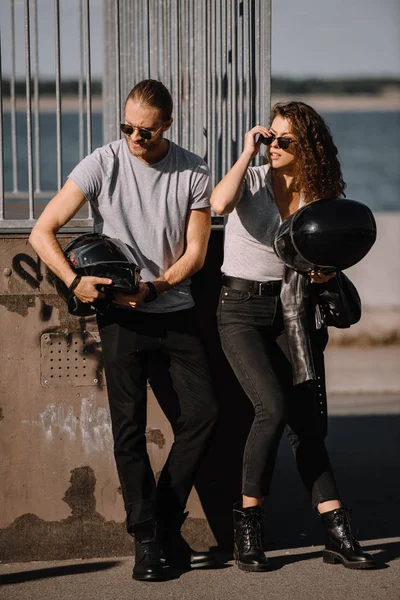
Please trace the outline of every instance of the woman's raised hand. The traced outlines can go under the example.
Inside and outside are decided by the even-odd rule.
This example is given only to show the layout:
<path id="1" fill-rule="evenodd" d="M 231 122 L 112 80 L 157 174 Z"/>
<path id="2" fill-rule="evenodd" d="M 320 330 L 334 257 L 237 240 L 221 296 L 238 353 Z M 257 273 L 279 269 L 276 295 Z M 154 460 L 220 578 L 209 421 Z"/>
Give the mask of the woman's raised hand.
<path id="1" fill-rule="evenodd" d="M 262 137 L 271 137 L 272 133 L 265 126 L 257 125 L 245 134 L 244 143 L 244 147 L 243 152 L 249 155 L 251 161 L 259 152 L 262 141 Z"/>

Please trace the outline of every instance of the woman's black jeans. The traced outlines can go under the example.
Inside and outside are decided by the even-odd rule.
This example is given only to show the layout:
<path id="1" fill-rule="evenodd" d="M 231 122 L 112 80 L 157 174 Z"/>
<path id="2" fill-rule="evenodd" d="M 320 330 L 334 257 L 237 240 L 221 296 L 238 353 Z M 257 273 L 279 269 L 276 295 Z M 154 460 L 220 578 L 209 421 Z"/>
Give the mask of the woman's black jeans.
<path id="1" fill-rule="evenodd" d="M 161 314 L 151 314 L 114 308 L 107 316 L 98 315 L 98 325 L 101 338 L 114 442 L 114 453 L 127 515 L 127 529 L 131 534 L 135 524 L 152 518 L 180 524 L 189 494 L 202 458 L 205 452 L 217 418 L 217 406 L 203 345 L 195 330 L 193 309 Z M 177 417 L 172 424 L 175 435 L 174 443 L 158 480 L 157 489 L 146 448 L 147 382 L 151 361 L 158 357 L 162 359 L 157 364 L 168 370 L 179 406 L 175 410 Z"/>
<path id="2" fill-rule="evenodd" d="M 221 291 L 217 313 L 220 336 L 224 352 L 237 378 L 254 407 L 254 420 L 248 436 L 244 452 L 242 480 L 242 495 L 258 498 L 268 496 L 279 444 L 285 427 L 291 444 L 299 473 L 315 507 L 322 502 L 339 498 L 324 440 L 324 435 L 318 421 L 313 383 L 309 382 L 293 387 L 291 365 L 277 342 L 278 336 L 284 332 L 279 292 L 270 291 L 270 295 L 260 296 L 223 286 Z"/>

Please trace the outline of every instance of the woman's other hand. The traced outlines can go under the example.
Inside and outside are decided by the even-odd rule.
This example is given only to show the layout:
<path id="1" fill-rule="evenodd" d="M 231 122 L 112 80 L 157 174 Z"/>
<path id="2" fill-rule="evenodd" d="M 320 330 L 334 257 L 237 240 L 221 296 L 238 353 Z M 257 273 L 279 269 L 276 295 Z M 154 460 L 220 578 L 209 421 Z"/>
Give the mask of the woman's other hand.
<path id="1" fill-rule="evenodd" d="M 311 270 L 309 273 L 310 278 L 313 283 L 325 283 L 329 281 L 331 279 L 336 276 L 336 272 L 330 273 L 324 273 L 320 270 L 314 271 L 316 270 Z"/>

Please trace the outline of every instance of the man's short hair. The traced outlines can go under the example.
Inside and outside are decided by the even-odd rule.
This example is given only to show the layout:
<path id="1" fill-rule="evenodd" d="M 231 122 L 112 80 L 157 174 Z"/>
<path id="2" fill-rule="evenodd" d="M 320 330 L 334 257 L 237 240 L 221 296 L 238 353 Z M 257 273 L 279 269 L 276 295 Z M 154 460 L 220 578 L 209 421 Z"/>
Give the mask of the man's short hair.
<path id="1" fill-rule="evenodd" d="M 173 102 L 170 92 L 168 90 L 161 81 L 150 79 L 142 81 L 135 85 L 129 93 L 126 99 L 125 104 L 131 99 L 132 100 L 159 109 L 162 113 L 164 122 L 168 121 L 172 118 Z"/>

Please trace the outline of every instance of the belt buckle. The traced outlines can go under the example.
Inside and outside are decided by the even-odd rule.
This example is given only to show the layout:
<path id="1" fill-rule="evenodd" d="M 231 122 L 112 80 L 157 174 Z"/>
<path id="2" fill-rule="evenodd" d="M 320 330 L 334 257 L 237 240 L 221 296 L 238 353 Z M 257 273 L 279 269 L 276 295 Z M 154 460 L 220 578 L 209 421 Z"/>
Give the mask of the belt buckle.
<path id="1" fill-rule="evenodd" d="M 258 295 L 262 296 L 263 288 L 264 283 L 262 282 L 261 281 L 258 285 Z"/>

